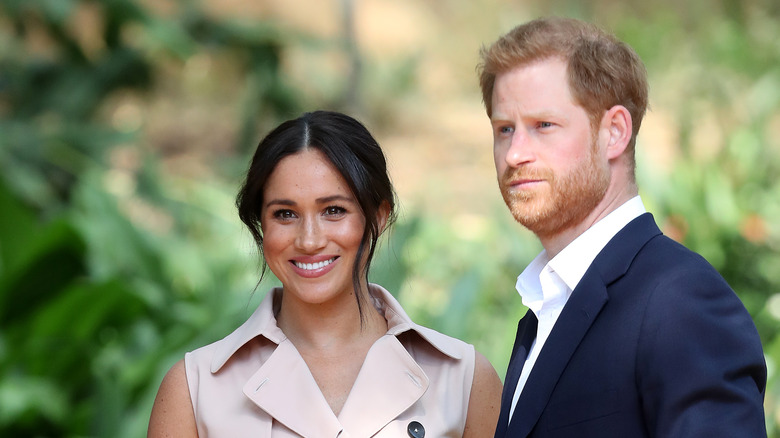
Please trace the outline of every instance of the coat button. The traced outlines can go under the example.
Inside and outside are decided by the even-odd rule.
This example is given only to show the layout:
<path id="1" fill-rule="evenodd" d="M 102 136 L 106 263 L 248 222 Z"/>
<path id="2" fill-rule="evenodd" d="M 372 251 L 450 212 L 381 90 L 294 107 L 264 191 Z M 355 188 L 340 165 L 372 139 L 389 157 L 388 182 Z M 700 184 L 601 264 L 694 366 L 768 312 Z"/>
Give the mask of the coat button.
<path id="1" fill-rule="evenodd" d="M 409 424 L 407 429 L 408 433 L 411 438 L 424 438 L 425 434 L 425 430 L 421 423 L 412 420 Z"/>

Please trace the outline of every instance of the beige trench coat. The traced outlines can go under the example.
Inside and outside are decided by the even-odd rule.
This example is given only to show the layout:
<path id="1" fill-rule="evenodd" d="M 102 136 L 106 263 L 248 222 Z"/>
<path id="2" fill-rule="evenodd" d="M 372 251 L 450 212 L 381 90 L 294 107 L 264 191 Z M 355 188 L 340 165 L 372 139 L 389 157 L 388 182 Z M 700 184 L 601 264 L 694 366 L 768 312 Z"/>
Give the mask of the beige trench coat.
<path id="1" fill-rule="evenodd" d="M 388 320 L 388 332 L 372 346 L 339 416 L 334 415 L 301 356 L 277 325 L 273 310 L 273 300 L 281 293 L 280 289 L 271 289 L 254 313 L 242 326 L 222 340 L 186 354 L 185 361 L 187 378 L 200 438 L 215 437 L 281 437 L 334 438 L 408 437 L 409 424 L 415 421 L 423 426 L 427 438 L 462 437 L 474 371 L 475 353 L 473 346 L 413 323 L 391 294 L 373 283 L 370 288 L 375 305 Z"/>

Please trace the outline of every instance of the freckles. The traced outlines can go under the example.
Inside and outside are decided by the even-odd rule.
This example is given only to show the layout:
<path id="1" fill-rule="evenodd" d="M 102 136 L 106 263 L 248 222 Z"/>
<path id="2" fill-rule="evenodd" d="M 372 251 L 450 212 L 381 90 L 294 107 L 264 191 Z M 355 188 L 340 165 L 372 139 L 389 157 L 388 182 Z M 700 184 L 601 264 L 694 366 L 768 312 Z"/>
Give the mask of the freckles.
<path id="1" fill-rule="evenodd" d="M 287 232 L 282 228 L 270 226 L 265 230 L 263 230 L 264 238 L 263 244 L 264 248 L 267 248 L 272 251 L 278 251 L 291 244 L 295 239 L 295 233 Z"/>
<path id="2" fill-rule="evenodd" d="M 338 240 L 344 242 L 348 244 L 353 243 L 360 240 L 362 233 L 363 228 L 361 225 L 358 229 L 358 224 L 354 224 L 347 227 L 345 227 L 334 234 L 334 237 Z"/>

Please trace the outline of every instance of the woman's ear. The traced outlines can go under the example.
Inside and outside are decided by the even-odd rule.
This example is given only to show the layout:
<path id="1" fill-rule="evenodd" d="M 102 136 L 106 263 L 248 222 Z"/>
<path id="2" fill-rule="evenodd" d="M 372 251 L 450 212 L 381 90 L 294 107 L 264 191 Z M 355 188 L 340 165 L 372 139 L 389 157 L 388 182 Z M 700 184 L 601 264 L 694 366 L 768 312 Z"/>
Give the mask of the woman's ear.
<path id="1" fill-rule="evenodd" d="M 383 201 L 380 205 L 377 211 L 377 226 L 378 234 L 381 234 L 384 230 L 386 226 L 388 221 L 391 208 L 388 201 Z"/>
<path id="2" fill-rule="evenodd" d="M 606 112 L 602 118 L 600 127 L 602 132 L 606 134 L 606 150 L 607 158 L 611 160 L 616 158 L 623 154 L 631 140 L 632 134 L 632 120 L 630 112 L 623 105 L 615 105 Z"/>

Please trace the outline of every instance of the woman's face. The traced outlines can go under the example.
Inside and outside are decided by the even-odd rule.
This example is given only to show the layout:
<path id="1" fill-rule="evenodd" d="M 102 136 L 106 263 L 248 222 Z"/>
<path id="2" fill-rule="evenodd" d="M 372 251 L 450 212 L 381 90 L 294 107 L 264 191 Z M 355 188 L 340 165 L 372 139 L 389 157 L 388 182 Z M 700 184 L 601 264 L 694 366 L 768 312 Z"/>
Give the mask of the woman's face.
<path id="1" fill-rule="evenodd" d="M 312 148 L 284 158 L 279 162 L 267 181 L 264 190 L 262 212 L 263 252 L 266 261 L 271 270 L 283 284 L 285 300 L 296 300 L 302 303 L 313 304 L 333 303 L 337 300 L 349 299 L 354 304 L 352 272 L 365 225 L 365 219 L 356 200 L 344 179 L 322 152 Z"/>

